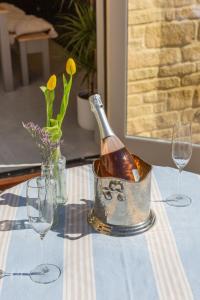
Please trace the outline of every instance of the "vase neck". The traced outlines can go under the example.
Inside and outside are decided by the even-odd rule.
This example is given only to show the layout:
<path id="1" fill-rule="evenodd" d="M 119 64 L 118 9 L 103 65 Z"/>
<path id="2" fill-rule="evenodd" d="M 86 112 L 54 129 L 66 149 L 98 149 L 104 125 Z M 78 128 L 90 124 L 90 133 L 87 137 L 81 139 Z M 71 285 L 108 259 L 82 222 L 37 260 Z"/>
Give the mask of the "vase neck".
<path id="1" fill-rule="evenodd" d="M 58 145 L 54 152 L 52 156 L 52 162 L 55 162 L 59 160 L 61 156 L 61 154 L 60 145 Z"/>

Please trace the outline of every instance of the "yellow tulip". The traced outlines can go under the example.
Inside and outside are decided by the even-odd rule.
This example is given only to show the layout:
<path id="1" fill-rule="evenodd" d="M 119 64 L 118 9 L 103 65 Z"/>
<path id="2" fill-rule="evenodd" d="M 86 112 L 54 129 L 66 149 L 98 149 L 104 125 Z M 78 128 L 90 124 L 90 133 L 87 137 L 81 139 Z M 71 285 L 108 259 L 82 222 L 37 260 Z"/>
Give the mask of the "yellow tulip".
<path id="1" fill-rule="evenodd" d="M 71 58 L 70 57 L 67 61 L 66 66 L 66 72 L 70 75 L 74 75 L 76 72 L 76 66 L 75 61 Z"/>
<path id="2" fill-rule="evenodd" d="M 57 81 L 56 75 L 52 75 L 49 79 L 47 83 L 47 89 L 51 91 L 53 91 L 55 89 Z"/>

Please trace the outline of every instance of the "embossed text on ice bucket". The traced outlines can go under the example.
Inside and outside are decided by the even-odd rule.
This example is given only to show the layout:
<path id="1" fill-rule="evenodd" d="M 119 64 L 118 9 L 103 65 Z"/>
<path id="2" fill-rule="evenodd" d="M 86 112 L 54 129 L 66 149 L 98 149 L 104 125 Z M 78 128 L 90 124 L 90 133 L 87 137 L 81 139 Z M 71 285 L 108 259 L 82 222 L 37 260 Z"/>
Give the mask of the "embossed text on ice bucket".
<path id="1" fill-rule="evenodd" d="M 151 209 L 151 171 L 152 167 L 134 155 L 134 159 L 137 163 L 138 177 L 136 183 L 118 178 L 108 177 L 102 177 L 98 176 L 99 160 L 96 160 L 93 164 L 95 198 L 94 206 L 88 216 L 88 221 L 97 232 L 115 236 L 127 236 L 141 233 L 151 228 L 155 221 L 155 217 L 154 213 Z"/>

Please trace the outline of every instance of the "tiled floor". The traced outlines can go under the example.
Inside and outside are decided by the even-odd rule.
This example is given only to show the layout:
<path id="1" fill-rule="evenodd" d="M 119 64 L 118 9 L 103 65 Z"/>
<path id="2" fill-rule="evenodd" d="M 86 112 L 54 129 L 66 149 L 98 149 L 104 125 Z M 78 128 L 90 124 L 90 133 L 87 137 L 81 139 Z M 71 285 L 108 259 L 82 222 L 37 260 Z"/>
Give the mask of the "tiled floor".
<path id="1" fill-rule="evenodd" d="M 0 164 L 33 163 L 37 163 L 41 161 L 40 155 L 36 146 L 32 139 L 22 126 L 22 122 L 32 121 L 43 126 L 45 121 L 45 100 L 38 86 L 45 84 L 41 78 L 40 59 L 39 55 L 32 55 L 30 61 L 30 67 L 31 81 L 30 85 L 23 87 L 21 84 L 20 72 L 18 56 L 14 53 L 13 57 L 15 80 L 15 91 L 7 93 L 3 90 L 2 81 L 0 77 L 0 160 Z M 80 75 L 77 75 L 74 81 L 68 109 L 63 128 L 63 137 L 64 141 L 62 145 L 62 153 L 70 160 L 77 158 L 81 158 L 98 154 L 99 150 L 99 146 L 94 142 L 94 132 L 88 131 L 80 128 L 77 123 L 76 114 L 76 95 L 80 89 L 80 84 L 81 80 Z M 52 41 L 50 45 L 51 61 L 51 73 L 60 74 L 65 71 L 65 57 L 63 52 L 59 46 Z M 59 81 L 57 90 L 57 97 L 55 101 L 57 104 L 55 110 L 58 109 L 62 93 L 61 78 L 59 75 Z M 0 173 L 5 171 L 5 169 L 0 168 Z"/>

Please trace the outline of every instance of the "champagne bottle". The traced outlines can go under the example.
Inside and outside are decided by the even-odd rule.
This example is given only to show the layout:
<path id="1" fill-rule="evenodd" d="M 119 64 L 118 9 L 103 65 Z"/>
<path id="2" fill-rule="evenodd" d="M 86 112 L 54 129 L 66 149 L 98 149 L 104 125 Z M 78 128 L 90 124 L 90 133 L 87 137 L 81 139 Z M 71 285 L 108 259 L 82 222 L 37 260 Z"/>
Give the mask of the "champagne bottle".
<path id="1" fill-rule="evenodd" d="M 106 177 L 115 177 L 131 181 L 138 182 L 140 179 L 136 164 L 133 157 L 119 138 L 115 135 L 108 122 L 103 106 L 100 95 L 96 94 L 89 97 L 91 108 L 96 118 L 100 132 L 101 144 L 101 152 L 99 168 L 99 176 Z"/>

